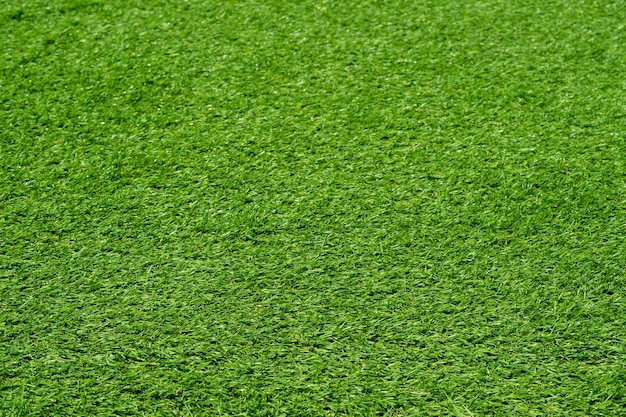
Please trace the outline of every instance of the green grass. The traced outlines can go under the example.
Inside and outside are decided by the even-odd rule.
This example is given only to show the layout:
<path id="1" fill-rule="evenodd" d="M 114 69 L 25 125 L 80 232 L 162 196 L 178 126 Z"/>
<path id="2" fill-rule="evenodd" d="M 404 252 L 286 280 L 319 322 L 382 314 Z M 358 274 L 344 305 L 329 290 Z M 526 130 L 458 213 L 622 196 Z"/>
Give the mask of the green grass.
<path id="1" fill-rule="evenodd" d="M 0 415 L 178 416 L 621 416 L 626 408 L 626 2 L 567 0 L 272 1 L 10 0 L 0 5 Z"/>

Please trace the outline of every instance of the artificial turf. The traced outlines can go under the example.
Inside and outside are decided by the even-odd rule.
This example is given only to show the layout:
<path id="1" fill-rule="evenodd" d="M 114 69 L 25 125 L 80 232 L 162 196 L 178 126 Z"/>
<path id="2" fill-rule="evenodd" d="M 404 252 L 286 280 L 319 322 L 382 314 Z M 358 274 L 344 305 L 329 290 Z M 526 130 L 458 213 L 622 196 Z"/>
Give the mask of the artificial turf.
<path id="1" fill-rule="evenodd" d="M 626 2 L 602 0 L 234 1 L 11 0 L 0 4 L 0 415 L 321 416 L 617 416 L 626 414 L 626 28 Z"/>

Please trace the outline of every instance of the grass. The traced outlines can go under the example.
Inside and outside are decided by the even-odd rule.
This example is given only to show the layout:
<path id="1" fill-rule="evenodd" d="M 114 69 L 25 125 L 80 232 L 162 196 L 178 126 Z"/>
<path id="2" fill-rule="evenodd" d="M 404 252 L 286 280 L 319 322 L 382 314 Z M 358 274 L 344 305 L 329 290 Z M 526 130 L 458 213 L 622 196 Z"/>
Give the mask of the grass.
<path id="1" fill-rule="evenodd" d="M 626 410 L 626 101 L 626 5 L 623 1 L 561 0 L 539 1 L 269 1 L 11 0 L 0 5 L 0 415 L 51 415 L 270 416 L 619 416 Z"/>

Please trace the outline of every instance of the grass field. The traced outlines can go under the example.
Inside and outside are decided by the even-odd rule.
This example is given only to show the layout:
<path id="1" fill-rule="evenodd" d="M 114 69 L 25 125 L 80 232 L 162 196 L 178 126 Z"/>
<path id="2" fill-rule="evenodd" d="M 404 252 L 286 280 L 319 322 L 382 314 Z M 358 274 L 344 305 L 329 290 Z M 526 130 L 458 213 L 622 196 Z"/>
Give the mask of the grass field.
<path id="1" fill-rule="evenodd" d="M 0 3 L 0 416 L 624 416 L 626 409 L 626 1 L 547 0 L 287 1 L 10 0 Z"/>

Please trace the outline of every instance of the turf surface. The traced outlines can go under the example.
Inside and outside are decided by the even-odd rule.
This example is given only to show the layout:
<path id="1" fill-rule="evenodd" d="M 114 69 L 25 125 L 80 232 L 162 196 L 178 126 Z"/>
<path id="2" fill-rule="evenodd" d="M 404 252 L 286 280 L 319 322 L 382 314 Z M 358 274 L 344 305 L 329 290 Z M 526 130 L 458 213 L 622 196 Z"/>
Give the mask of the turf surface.
<path id="1" fill-rule="evenodd" d="M 626 142 L 626 2 L 567 0 L 272 1 L 8 0 L 0 6 L 0 415 L 417 416 L 619 416 L 626 410 Z"/>

